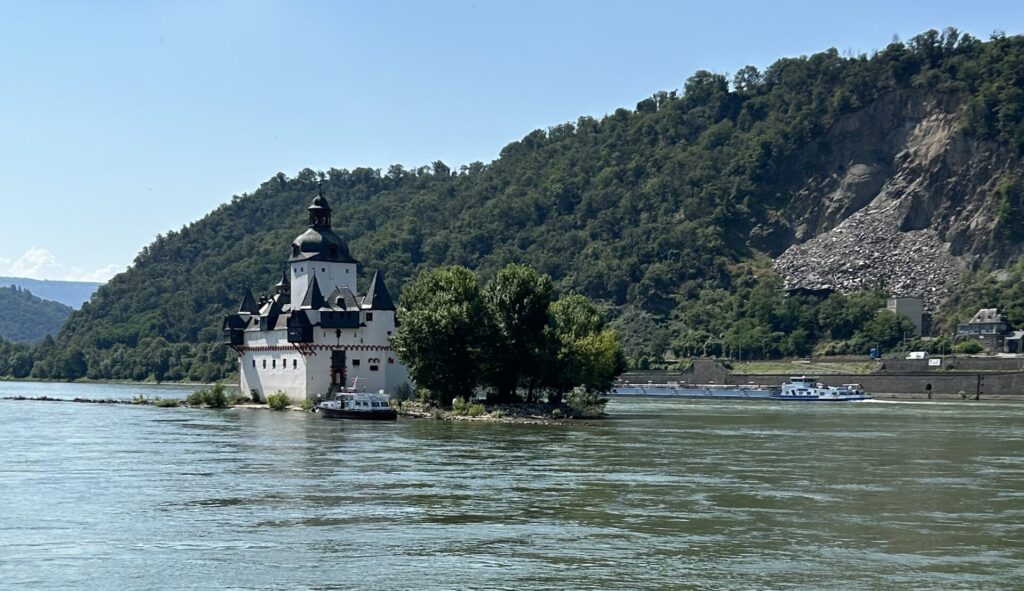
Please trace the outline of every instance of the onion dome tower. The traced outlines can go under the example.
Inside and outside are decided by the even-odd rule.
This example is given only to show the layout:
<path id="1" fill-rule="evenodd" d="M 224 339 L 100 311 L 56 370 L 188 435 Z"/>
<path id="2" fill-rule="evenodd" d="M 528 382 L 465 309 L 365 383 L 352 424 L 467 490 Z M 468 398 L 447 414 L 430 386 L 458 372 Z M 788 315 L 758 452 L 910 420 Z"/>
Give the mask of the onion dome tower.
<path id="1" fill-rule="evenodd" d="M 315 272 L 318 279 L 317 285 L 323 297 L 327 296 L 337 287 L 346 286 L 355 293 L 358 261 L 352 257 L 346 244 L 332 229 L 332 210 L 323 194 L 322 184 L 308 209 L 309 218 L 308 229 L 296 238 L 291 245 L 292 252 L 289 259 L 290 271 L 290 301 L 292 309 L 298 309 L 306 298 L 306 293 L 312 284 L 312 278 Z"/>

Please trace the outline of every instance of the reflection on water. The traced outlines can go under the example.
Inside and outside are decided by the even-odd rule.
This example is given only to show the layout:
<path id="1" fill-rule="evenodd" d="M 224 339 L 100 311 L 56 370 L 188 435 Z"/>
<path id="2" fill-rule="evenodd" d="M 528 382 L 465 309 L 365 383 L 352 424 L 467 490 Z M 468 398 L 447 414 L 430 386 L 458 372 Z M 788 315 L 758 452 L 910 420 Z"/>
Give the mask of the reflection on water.
<path id="1" fill-rule="evenodd" d="M 405 419 L 393 424 L 329 421 L 306 413 L 242 410 L 208 411 L 146 407 L 0 401 L 4 460 L 0 465 L 0 487 L 5 493 L 4 519 L 0 519 L 0 582 L 24 588 L 89 588 L 542 589 L 764 589 L 1003 589 L 1024 587 L 1024 406 L 995 403 L 798 405 L 770 402 L 615 399 L 609 406 L 610 419 L 590 425 L 560 427 L 442 423 Z M 32 388 L 38 395 L 75 392 L 79 385 L 0 384 L 0 397 Z"/>

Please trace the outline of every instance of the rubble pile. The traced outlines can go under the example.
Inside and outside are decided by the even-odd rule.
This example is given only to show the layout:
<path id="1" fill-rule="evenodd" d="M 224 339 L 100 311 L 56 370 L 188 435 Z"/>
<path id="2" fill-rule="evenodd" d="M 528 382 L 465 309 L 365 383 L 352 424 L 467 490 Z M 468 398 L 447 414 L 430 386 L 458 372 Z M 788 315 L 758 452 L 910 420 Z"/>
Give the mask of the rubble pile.
<path id="1" fill-rule="evenodd" d="M 896 212 L 889 208 L 881 209 L 869 206 L 853 214 L 836 227 L 803 243 L 792 246 L 775 260 L 774 268 L 784 279 L 786 288 L 825 289 L 847 292 L 880 285 L 891 296 L 922 296 L 926 310 L 934 312 L 957 280 L 960 272 L 960 261 L 948 253 L 948 245 L 943 243 L 934 230 L 929 229 L 901 232 Z"/>

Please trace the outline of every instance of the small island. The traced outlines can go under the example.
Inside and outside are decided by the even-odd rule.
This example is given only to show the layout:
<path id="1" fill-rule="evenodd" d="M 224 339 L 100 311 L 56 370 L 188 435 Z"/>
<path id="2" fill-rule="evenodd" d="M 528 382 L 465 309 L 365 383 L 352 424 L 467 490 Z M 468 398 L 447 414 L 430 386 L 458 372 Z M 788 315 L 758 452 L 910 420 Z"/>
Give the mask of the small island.
<path id="1" fill-rule="evenodd" d="M 575 293 L 554 299 L 552 279 L 523 264 L 508 264 L 483 285 L 477 275 L 462 266 L 441 267 L 421 274 L 402 291 L 398 331 L 391 341 L 399 357 L 407 367 L 416 386 L 397 393 L 402 405 L 416 415 L 459 420 L 465 418 L 504 420 L 514 417 L 532 420 L 599 417 L 616 378 L 625 368 L 625 359 L 614 331 L 607 327 L 604 314 L 590 299 Z"/>
<path id="2" fill-rule="evenodd" d="M 358 262 L 332 227 L 332 210 L 320 187 L 308 210 L 308 229 L 293 240 L 285 272 L 271 294 L 257 298 L 245 288 L 237 310 L 223 319 L 224 342 L 237 356 L 240 399 L 308 408 L 343 391 L 381 392 L 390 396 L 401 413 L 411 416 L 505 420 L 515 417 L 532 420 L 601 416 L 614 381 L 627 365 L 615 332 L 606 326 L 605 313 L 584 295 L 572 293 L 556 298 L 552 278 L 524 265 L 510 263 L 483 284 L 474 272 L 462 266 L 444 266 L 425 271 L 404 287 L 397 307 L 378 269 L 362 296 L 357 295 Z"/>

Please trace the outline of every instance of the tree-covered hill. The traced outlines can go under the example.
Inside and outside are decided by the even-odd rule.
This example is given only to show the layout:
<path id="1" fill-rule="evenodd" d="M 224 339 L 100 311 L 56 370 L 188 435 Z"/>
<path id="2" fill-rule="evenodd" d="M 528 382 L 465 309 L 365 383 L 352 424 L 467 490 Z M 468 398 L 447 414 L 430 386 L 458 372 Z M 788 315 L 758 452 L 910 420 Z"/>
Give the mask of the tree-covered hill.
<path id="1" fill-rule="evenodd" d="M 687 78 L 682 91 L 660 92 L 602 118 L 587 117 L 533 132 L 503 148 L 497 160 L 452 169 L 440 161 L 411 171 L 397 165 L 386 169 L 329 170 L 323 188 L 334 210 L 334 226 L 361 264 L 364 281 L 375 269 L 386 269 L 389 289 L 395 294 L 421 270 L 454 263 L 477 270 L 485 280 L 508 262 L 524 262 L 551 276 L 559 292 L 577 291 L 605 303 L 628 344 L 633 361 L 660 357 L 663 350 L 718 352 L 754 347 L 764 355 L 805 354 L 819 340 L 855 333 L 869 320 L 855 314 L 862 325 L 832 333 L 843 309 L 824 319 L 819 313 L 823 298 L 786 298 L 769 263 L 791 245 L 817 234 L 824 221 L 794 223 L 796 207 L 804 220 L 824 219 L 825 198 L 805 191 L 807 178 L 832 174 L 827 154 L 841 152 L 837 144 L 867 131 L 850 124 L 888 126 L 902 122 L 853 119 L 883 100 L 925 105 L 940 102 L 954 111 L 963 141 L 990 147 L 1017 163 L 1024 148 L 1024 37 L 1002 35 L 985 42 L 951 31 L 928 32 L 869 56 L 843 57 L 834 49 L 806 57 L 780 59 L 762 72 L 748 65 L 731 78 L 702 70 Z M 43 377 L 215 379 L 233 370 L 233 354 L 218 343 L 222 316 L 238 302 L 245 286 L 266 293 L 284 268 L 290 241 L 305 228 L 305 208 L 317 189 L 317 174 L 305 169 L 292 178 L 279 173 L 250 194 L 237 196 L 198 221 L 159 237 L 69 319 L 55 346 L 37 351 L 33 374 Z M 979 179 L 976 198 L 999 203 L 998 243 L 975 241 L 966 256 L 983 258 L 998 246 L 1000 256 L 987 262 L 1003 266 L 1019 255 L 1022 237 L 1012 224 L 1024 216 L 1024 195 L 1015 179 L 1002 179 L 1000 194 L 987 179 Z M 835 299 L 832 308 L 848 305 Z"/>
<path id="2" fill-rule="evenodd" d="M 101 284 L 97 282 L 53 280 L 43 280 L 19 277 L 13 277 L 1 276 L 0 285 L 14 285 L 29 290 L 34 294 L 41 298 L 61 303 L 76 309 L 91 298 Z"/>
<path id="3" fill-rule="evenodd" d="M 65 321 L 72 312 L 72 308 L 61 303 L 40 298 L 34 295 L 28 290 L 12 285 L 7 287 L 0 287 L 0 339 L 20 343 L 31 343 L 38 342 L 48 335 L 57 335 Z"/>

